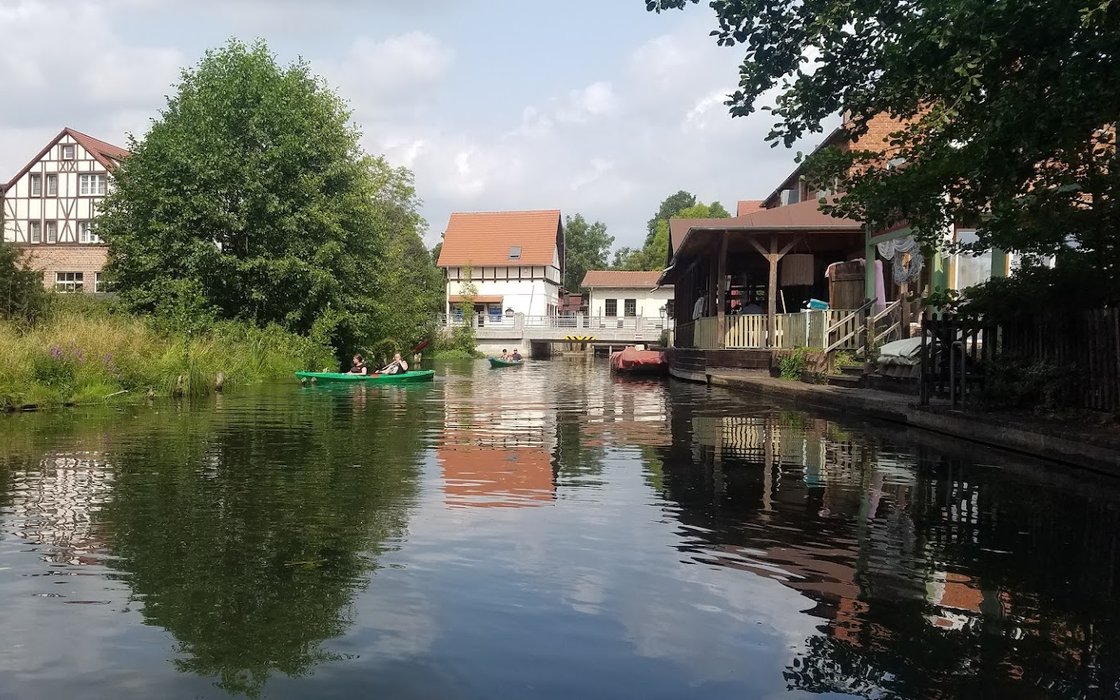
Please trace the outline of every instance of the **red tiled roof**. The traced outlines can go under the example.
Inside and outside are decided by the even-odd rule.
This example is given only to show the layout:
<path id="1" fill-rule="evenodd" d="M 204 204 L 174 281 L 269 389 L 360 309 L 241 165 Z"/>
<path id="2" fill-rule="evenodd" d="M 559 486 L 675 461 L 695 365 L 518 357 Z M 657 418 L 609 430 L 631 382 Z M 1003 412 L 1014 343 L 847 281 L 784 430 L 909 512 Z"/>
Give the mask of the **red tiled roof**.
<path id="1" fill-rule="evenodd" d="M 452 213 L 443 240 L 438 265 L 442 267 L 471 265 L 476 266 L 505 266 L 510 265 L 547 266 L 552 264 L 557 253 L 558 238 L 561 227 L 561 214 L 559 210 L 525 211 Z M 513 247 L 520 247 L 520 259 L 511 259 L 510 254 Z"/>
<path id="2" fill-rule="evenodd" d="M 586 288 L 642 288 L 651 289 L 656 286 L 657 281 L 661 273 L 660 271 L 627 271 L 605 270 L 588 270 L 582 282 L 582 286 Z"/>
<path id="3" fill-rule="evenodd" d="M 63 133 L 67 133 L 103 165 L 110 170 L 118 163 L 131 155 L 127 150 L 67 127 Z"/>
<path id="4" fill-rule="evenodd" d="M 61 141 L 63 137 L 69 135 L 86 150 L 104 167 L 108 170 L 115 168 L 120 161 L 128 157 L 130 153 L 126 150 L 82 133 L 68 127 L 65 127 L 32 159 L 8 181 L 7 186 L 0 187 L 0 191 L 11 187 L 48 153 L 50 149 Z"/>
<path id="5" fill-rule="evenodd" d="M 740 200 L 737 204 L 736 216 L 741 217 L 763 209 L 764 200 Z"/>

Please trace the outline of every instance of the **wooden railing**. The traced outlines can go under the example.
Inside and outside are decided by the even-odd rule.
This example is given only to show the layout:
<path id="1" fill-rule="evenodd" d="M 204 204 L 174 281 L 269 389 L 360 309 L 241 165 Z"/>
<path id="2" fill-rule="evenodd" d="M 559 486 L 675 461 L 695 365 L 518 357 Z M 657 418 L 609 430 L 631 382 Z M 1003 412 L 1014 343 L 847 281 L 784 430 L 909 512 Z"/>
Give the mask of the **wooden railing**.
<path id="1" fill-rule="evenodd" d="M 765 341 L 767 330 L 767 316 L 761 315 L 735 315 L 726 317 L 725 348 L 760 348 L 765 347 Z"/>
<path id="2" fill-rule="evenodd" d="M 866 332 L 866 317 L 873 305 L 875 300 L 870 300 L 858 309 L 848 312 L 840 312 L 841 314 L 834 322 L 829 325 L 825 333 L 826 344 L 825 349 L 826 353 L 836 350 L 859 350 L 862 346 L 862 337 Z"/>
<path id="3" fill-rule="evenodd" d="M 677 346 L 704 349 L 764 349 L 770 347 L 788 349 L 804 347 L 857 350 L 860 346 L 868 304 L 856 310 L 828 310 L 781 314 L 775 315 L 775 336 L 773 344 L 768 343 L 768 316 L 759 314 L 726 316 L 723 343 L 719 343 L 718 319 L 714 317 L 701 318 L 692 323 L 677 325 Z M 689 331 L 691 331 L 691 345 L 685 345 Z"/>
<path id="4" fill-rule="evenodd" d="M 901 301 L 897 300 L 889 304 L 880 312 L 871 317 L 871 325 L 875 334 L 871 343 L 873 347 L 878 347 L 888 342 L 901 339 L 903 325 Z"/>
<path id="5" fill-rule="evenodd" d="M 698 319 L 694 323 L 694 346 L 701 349 L 716 349 L 720 348 L 718 328 L 718 319 L 714 317 L 707 317 Z"/>

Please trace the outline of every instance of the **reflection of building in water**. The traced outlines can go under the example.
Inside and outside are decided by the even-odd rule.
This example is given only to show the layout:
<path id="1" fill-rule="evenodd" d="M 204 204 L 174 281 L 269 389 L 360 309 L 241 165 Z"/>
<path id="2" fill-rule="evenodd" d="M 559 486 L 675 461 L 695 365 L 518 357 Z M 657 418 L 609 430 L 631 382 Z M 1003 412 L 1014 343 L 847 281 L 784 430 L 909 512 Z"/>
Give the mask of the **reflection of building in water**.
<path id="1" fill-rule="evenodd" d="M 1075 687 L 1120 687 L 1116 676 L 1095 677 L 1120 655 L 1120 626 L 1102 623 L 1102 613 L 1119 596 L 1120 509 L 1044 489 L 1029 479 L 1008 478 L 1005 472 L 974 466 L 939 449 L 931 454 L 919 448 L 892 449 L 893 434 L 849 436 L 834 423 L 800 414 L 761 413 L 743 416 L 706 416 L 673 409 L 673 446 L 663 451 L 665 492 L 687 536 L 680 546 L 697 563 L 740 569 L 781 582 L 815 603 L 809 613 L 824 620 L 820 636 L 809 639 L 785 674 L 790 687 L 815 692 L 849 692 L 859 695 L 954 697 L 1004 696 L 976 692 L 965 675 L 945 674 L 929 650 L 953 650 L 952 668 L 983 669 L 988 684 L 1023 680 L 1023 668 L 1060 688 L 1064 674 L 1082 674 Z M 1026 542 L 1038 556 L 1023 555 Z"/>
<path id="2" fill-rule="evenodd" d="M 11 475 L 10 502 L 6 509 L 18 529 L 17 536 L 30 544 L 42 546 L 44 560 L 56 563 L 80 564 L 93 563 L 92 554 L 103 546 L 93 527 L 93 516 L 102 503 L 109 499 L 113 484 L 112 474 L 94 453 L 57 453 L 42 458 L 37 469 L 13 471 Z"/>
<path id="3" fill-rule="evenodd" d="M 668 445 L 672 439 L 667 424 L 669 409 L 669 395 L 661 382 L 622 379 L 594 386 L 588 391 L 586 412 L 581 421 L 585 437 L 598 441 L 609 434 L 614 444 L 628 444 L 646 447 L 663 447 Z"/>
<path id="4" fill-rule="evenodd" d="M 445 501 L 448 505 L 479 507 L 527 507 L 553 502 L 555 489 L 552 456 L 556 442 L 554 413 L 539 404 L 529 402 L 530 396 L 512 396 L 504 400 L 500 391 L 466 401 L 445 401 L 445 429 L 436 453 L 442 472 Z"/>
<path id="5" fill-rule="evenodd" d="M 555 493 L 551 456 L 548 451 L 539 447 L 515 447 L 501 448 L 465 445 L 452 445 L 438 448 L 437 457 L 443 474 L 445 501 L 448 505 L 478 507 L 527 507 L 553 502 Z"/>

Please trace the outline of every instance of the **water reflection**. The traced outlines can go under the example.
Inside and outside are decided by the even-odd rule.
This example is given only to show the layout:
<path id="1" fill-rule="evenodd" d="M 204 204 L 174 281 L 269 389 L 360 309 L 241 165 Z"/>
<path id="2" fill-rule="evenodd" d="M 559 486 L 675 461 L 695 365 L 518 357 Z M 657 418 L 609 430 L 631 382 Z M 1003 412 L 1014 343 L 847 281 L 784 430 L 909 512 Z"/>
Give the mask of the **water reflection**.
<path id="1" fill-rule="evenodd" d="M 599 363 L 579 359 L 493 372 L 480 365 L 445 367 L 430 386 L 286 388 L 187 407 L 165 404 L 116 412 L 71 412 L 0 420 L 0 601 L 0 695 L 15 697 L 514 697 L 722 698 L 791 696 L 1096 698 L 1117 696 L 1120 492 L 1115 484 L 952 443 L 942 438 L 777 408 L 702 386 L 614 380 Z"/>
<path id="2" fill-rule="evenodd" d="M 40 458 L 41 472 L 11 472 L 5 518 L 17 528 L 9 534 L 28 544 L 43 544 L 49 560 L 78 565 L 91 547 L 112 550 L 108 564 L 128 586 L 145 622 L 167 629 L 177 641 L 175 665 L 181 671 L 215 679 L 219 687 L 234 694 L 257 696 L 275 671 L 297 678 L 338 655 L 324 650 L 321 643 L 342 634 L 351 623 L 354 592 L 365 586 L 380 554 L 404 532 L 408 505 L 414 494 L 421 437 L 416 431 L 385 431 L 385 425 L 413 418 L 423 401 L 388 395 L 353 412 L 361 394 L 307 394 L 295 409 L 278 414 L 266 404 L 236 411 L 180 409 L 119 422 L 111 439 L 96 459 L 73 459 L 50 454 Z M 91 538 L 91 511 L 100 525 Z"/>
<path id="3" fill-rule="evenodd" d="M 663 450 L 665 496 L 676 503 L 684 537 L 680 546 L 696 563 L 738 569 L 778 581 L 809 599 L 821 624 L 783 674 L 790 689 L 881 697 L 1114 697 L 1120 690 L 1118 683 L 1117 570 L 1120 559 L 1115 496 L 1095 502 L 1076 492 L 1076 484 L 1040 489 L 1039 472 L 1022 479 L 950 454 L 898 446 L 909 437 L 878 430 L 856 435 L 827 420 L 763 409 L 755 415 L 716 415 L 679 405 L 673 411 L 673 447 Z"/>

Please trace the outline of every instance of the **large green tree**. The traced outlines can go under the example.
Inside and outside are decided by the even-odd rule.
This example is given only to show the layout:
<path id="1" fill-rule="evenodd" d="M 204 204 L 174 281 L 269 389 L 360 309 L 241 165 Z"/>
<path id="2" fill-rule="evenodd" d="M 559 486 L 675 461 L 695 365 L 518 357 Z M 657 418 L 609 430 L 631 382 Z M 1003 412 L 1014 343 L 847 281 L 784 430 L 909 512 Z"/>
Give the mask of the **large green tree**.
<path id="1" fill-rule="evenodd" d="M 608 256 L 614 237 L 608 234 L 605 223 L 597 221 L 591 224 L 580 214 L 565 217 L 565 263 L 564 288 L 572 292 L 581 292 L 583 279 L 588 269 L 605 269 L 608 265 Z"/>
<path id="2" fill-rule="evenodd" d="M 420 238 L 423 225 L 410 173 L 364 153 L 344 102 L 301 62 L 282 67 L 262 42 L 249 46 L 235 41 L 207 53 L 194 68 L 184 71 L 175 93 L 142 141 L 130 140 L 131 157 L 115 174 L 115 186 L 98 221 L 99 234 L 110 244 L 108 268 L 124 305 L 135 311 L 168 315 L 193 324 L 213 318 L 239 318 L 258 324 L 277 323 L 295 332 L 315 332 L 330 339 L 343 353 L 388 339 L 405 343 L 421 334 L 438 303 L 438 277 Z"/>
<path id="3" fill-rule="evenodd" d="M 825 183 L 836 177 L 845 196 L 835 209 L 881 226 L 907 221 L 931 241 L 950 222 L 978 223 L 979 244 L 1042 254 L 1064 252 L 1070 239 L 1113 280 L 1120 257 L 1120 178 L 1114 128 L 1120 109 L 1120 4 L 1114 0 L 802 0 L 714 0 L 719 25 L 713 33 L 720 45 L 743 47 L 739 87 L 727 100 L 733 116 L 752 114 L 766 93 L 777 90 L 771 141 L 789 144 L 820 128 L 824 119 L 843 111 L 849 136 L 859 137 L 875 115 L 888 115 L 900 121 L 888 162 L 872 149 L 858 146 L 847 153 L 827 148 L 810 163 L 810 172 Z M 699 0 L 646 0 L 647 10 L 679 8 Z"/>
<path id="4" fill-rule="evenodd" d="M 657 213 L 647 223 L 647 236 L 644 243 L 645 247 L 650 245 L 656 233 L 659 221 L 666 220 L 676 215 L 681 211 L 697 204 L 697 198 L 694 194 L 681 190 L 663 200 Z"/>
<path id="5" fill-rule="evenodd" d="M 679 191 L 662 202 L 655 217 L 649 221 L 649 230 L 642 249 L 622 248 L 615 252 L 613 265 L 616 269 L 631 270 L 651 270 L 660 269 L 665 266 L 669 242 L 669 219 L 677 217 L 682 218 L 725 218 L 731 216 L 718 200 L 709 204 L 698 202 L 695 195 L 683 191 Z"/>

